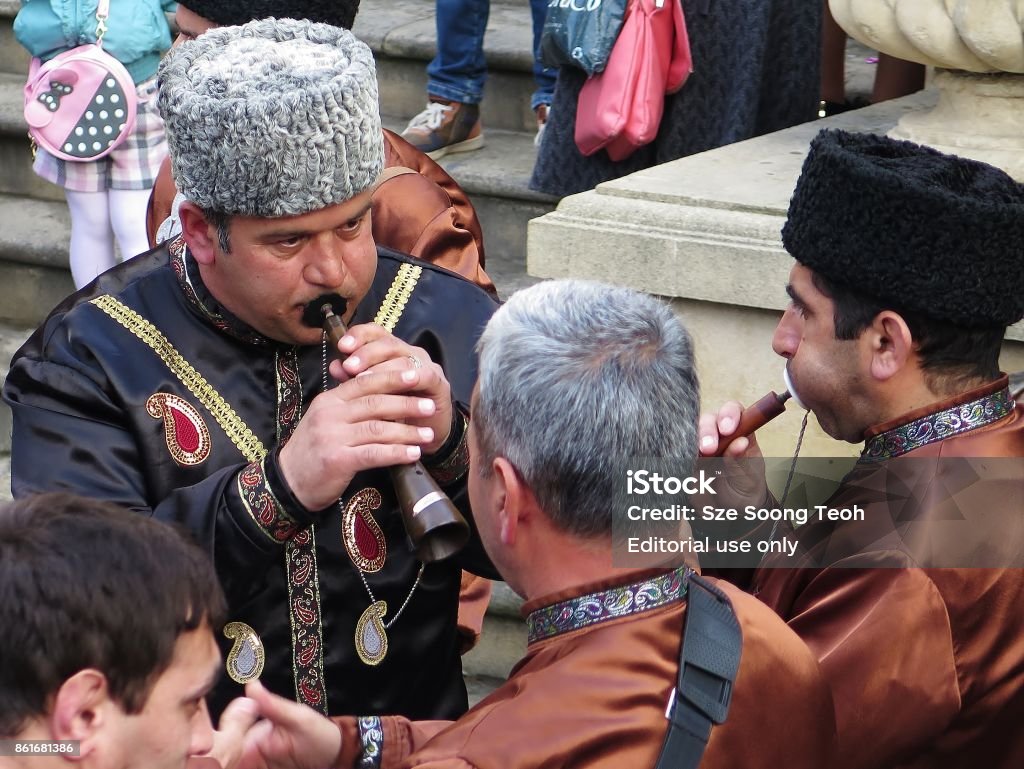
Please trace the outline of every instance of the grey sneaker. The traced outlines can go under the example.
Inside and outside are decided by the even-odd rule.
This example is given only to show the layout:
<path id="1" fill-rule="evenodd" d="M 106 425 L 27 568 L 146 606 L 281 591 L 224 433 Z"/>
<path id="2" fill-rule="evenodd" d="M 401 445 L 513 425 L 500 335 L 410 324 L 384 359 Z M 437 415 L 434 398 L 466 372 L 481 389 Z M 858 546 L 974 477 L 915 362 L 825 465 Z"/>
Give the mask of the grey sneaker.
<path id="1" fill-rule="evenodd" d="M 432 97 L 425 110 L 412 119 L 401 136 L 433 159 L 439 159 L 450 153 L 470 151 L 478 149 L 484 145 L 478 105 L 440 100 Z"/>

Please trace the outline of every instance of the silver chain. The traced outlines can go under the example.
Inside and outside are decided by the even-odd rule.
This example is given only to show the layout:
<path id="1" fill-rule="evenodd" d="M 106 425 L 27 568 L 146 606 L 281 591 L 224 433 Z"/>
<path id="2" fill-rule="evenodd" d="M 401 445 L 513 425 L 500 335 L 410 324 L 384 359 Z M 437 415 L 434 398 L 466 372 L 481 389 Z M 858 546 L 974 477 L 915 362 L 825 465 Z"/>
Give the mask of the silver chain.
<path id="1" fill-rule="evenodd" d="M 794 476 L 800 451 L 808 422 L 809 415 L 810 411 L 805 411 L 794 454 L 782 497 L 780 501 L 780 505 L 784 505 L 790 490 L 790 486 Z"/>
<path id="2" fill-rule="evenodd" d="M 800 431 L 788 475 L 780 502 L 780 507 L 784 507 L 785 502 L 788 497 L 792 480 L 794 476 L 800 451 L 808 422 L 810 411 L 806 410 L 803 417 Z M 769 537 L 769 541 L 774 541 L 779 523 L 777 519 L 773 524 Z"/>
<path id="3" fill-rule="evenodd" d="M 421 563 L 414 584 L 396 613 L 384 626 L 385 630 L 389 629 L 398 619 L 410 601 L 420 582 L 425 568 L 425 564 Z M 366 579 L 363 571 L 353 564 L 357 571 L 372 602 L 375 603 L 376 599 Z"/>
<path id="4" fill-rule="evenodd" d="M 397 611 L 388 622 L 384 624 L 385 631 L 389 629 L 399 618 L 411 599 L 421 581 L 425 568 L 425 564 L 421 562 L 416 578 L 412 587 Z M 322 336 L 322 391 L 327 392 L 328 377 L 327 334 L 323 331 Z M 377 601 L 363 571 L 350 559 L 351 564 L 356 570 L 372 603 L 376 603 Z M 343 513 L 343 508 L 340 498 L 338 504 L 339 513 Z"/>

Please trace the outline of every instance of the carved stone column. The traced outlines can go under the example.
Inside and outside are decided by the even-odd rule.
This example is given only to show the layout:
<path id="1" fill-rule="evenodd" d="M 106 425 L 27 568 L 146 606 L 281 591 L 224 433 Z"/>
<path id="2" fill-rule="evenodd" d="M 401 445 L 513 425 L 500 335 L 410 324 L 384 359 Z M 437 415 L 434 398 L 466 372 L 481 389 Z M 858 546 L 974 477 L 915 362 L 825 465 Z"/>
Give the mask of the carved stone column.
<path id="1" fill-rule="evenodd" d="M 1002 168 L 1019 181 L 1024 181 L 1024 0 L 829 0 L 834 18 L 850 36 L 886 54 L 936 67 L 934 82 L 939 94 L 937 106 L 928 113 L 907 113 L 888 135 L 932 146 L 939 150 L 978 159 Z"/>

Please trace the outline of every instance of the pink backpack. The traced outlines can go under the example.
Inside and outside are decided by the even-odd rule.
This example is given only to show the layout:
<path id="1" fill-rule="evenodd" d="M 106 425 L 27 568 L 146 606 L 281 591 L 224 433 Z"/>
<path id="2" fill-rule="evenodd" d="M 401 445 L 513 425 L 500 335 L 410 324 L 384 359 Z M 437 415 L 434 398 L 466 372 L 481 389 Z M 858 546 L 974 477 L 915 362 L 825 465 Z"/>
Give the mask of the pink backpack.
<path id="1" fill-rule="evenodd" d="M 35 143 L 56 157 L 70 161 L 91 161 L 104 157 L 124 141 L 133 129 L 136 117 L 137 99 L 134 82 L 125 67 L 102 49 L 102 38 L 105 31 L 109 0 L 100 0 L 97 12 L 97 43 L 80 46 L 65 52 L 44 63 L 37 58 L 33 58 L 24 91 L 24 116 L 29 126 L 29 134 Z"/>

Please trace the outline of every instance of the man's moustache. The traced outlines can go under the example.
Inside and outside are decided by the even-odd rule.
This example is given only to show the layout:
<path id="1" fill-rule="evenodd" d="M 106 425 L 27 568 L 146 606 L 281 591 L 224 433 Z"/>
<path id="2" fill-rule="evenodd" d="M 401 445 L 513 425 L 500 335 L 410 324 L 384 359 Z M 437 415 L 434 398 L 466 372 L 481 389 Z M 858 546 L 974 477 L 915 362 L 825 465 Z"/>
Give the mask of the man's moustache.
<path id="1" fill-rule="evenodd" d="M 312 300 L 306 304 L 302 315 L 302 321 L 304 325 L 314 328 L 322 328 L 324 323 L 325 307 L 329 308 L 337 317 L 343 317 L 347 310 L 347 300 L 336 293 L 326 293 Z"/>

